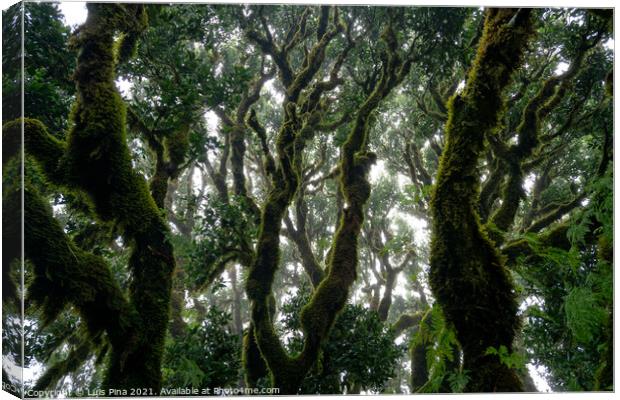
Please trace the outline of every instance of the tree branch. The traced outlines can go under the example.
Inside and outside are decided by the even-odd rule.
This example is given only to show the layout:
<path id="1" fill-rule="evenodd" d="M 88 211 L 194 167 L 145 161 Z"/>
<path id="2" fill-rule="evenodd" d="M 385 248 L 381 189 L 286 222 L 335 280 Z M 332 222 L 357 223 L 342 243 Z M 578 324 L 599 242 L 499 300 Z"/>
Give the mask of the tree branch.
<path id="1" fill-rule="evenodd" d="M 406 330 L 410 328 L 419 325 L 419 324 L 424 314 L 425 313 L 419 312 L 412 314 L 402 314 L 398 319 L 392 326 L 392 329 L 394 333 L 394 337 L 398 337 Z"/>

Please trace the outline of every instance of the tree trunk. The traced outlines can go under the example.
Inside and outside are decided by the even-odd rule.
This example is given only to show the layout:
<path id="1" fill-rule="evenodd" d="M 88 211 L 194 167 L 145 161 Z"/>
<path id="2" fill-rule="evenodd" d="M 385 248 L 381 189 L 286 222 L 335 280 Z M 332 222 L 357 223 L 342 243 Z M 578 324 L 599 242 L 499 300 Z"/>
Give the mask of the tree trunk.
<path id="1" fill-rule="evenodd" d="M 480 225 L 478 211 L 478 199 L 480 175 L 477 169 L 478 161 L 483 152 L 485 136 L 492 135 L 502 111 L 502 93 L 519 63 L 531 33 L 530 9 L 489 9 L 486 16 L 484 32 L 465 89 L 449 101 L 449 116 L 446 128 L 446 139 L 431 203 L 432 227 L 430 285 L 449 323 L 453 324 L 464 353 L 464 369 L 469 372 L 470 380 L 465 390 L 471 392 L 522 391 L 522 385 L 514 371 L 501 362 L 496 355 L 486 355 L 487 348 L 505 346 L 510 352 L 519 323 L 513 285 L 494 244 L 490 241 Z"/>
<path id="2" fill-rule="evenodd" d="M 143 178 L 133 170 L 125 132 L 125 107 L 114 82 L 117 60 L 123 62 L 129 55 L 140 31 L 146 27 L 146 13 L 143 5 L 99 4 L 87 4 L 88 16 L 75 38 L 79 52 L 75 74 L 77 89 L 77 100 L 74 110 L 74 126 L 69 133 L 67 154 L 64 160 L 69 186 L 84 190 L 93 201 L 95 211 L 102 220 L 116 222 L 123 230 L 124 240 L 133 247 L 129 262 L 132 279 L 129 290 L 131 302 L 139 313 L 136 336 L 127 339 L 123 348 L 113 348 L 104 386 L 111 389 L 147 388 L 158 396 L 161 385 L 161 363 L 165 337 L 168 325 L 172 277 L 175 263 L 172 246 L 168 239 L 169 229 L 151 195 Z M 115 35 L 122 33 L 119 42 L 115 43 Z"/>

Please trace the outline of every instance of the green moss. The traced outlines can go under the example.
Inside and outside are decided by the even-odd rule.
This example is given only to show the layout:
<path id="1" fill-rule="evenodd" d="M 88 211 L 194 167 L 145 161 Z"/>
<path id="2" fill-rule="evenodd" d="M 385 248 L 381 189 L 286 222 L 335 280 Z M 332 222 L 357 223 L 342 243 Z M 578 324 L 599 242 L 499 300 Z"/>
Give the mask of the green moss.
<path id="1" fill-rule="evenodd" d="M 552 247 L 568 251 L 572 246 L 567 234 L 570 226 L 568 223 L 558 224 L 542 233 L 538 234 L 535 240 L 531 238 L 523 238 L 507 243 L 502 249 L 502 256 L 505 257 L 506 265 L 512 267 L 519 257 L 540 257 L 538 254 L 539 248 Z"/>
<path id="2" fill-rule="evenodd" d="M 284 349 L 272 324 L 269 303 L 274 276 L 279 262 L 279 235 L 283 217 L 298 188 L 302 164 L 302 156 L 306 141 L 310 138 L 321 119 L 322 104 L 305 104 L 300 108 L 311 111 L 301 117 L 297 114 L 297 105 L 291 100 L 297 100 L 302 89 L 307 86 L 324 56 L 324 48 L 329 40 L 328 36 L 341 29 L 337 27 L 333 31 L 327 32 L 309 55 L 308 61 L 287 90 L 288 97 L 284 107 L 284 120 L 276 141 L 276 145 L 279 164 L 273 176 L 273 188 L 267 198 L 262 213 L 255 261 L 250 269 L 246 288 L 248 296 L 252 303 L 251 313 L 257 345 L 270 371 L 273 386 L 279 387 L 282 394 L 296 394 L 306 374 L 317 362 L 322 344 L 325 340 L 338 314 L 346 303 L 349 291 L 357 275 L 357 242 L 364 217 L 364 206 L 370 194 L 370 185 L 367 179 L 369 169 L 377 156 L 367 151 L 368 133 L 373 120 L 372 115 L 380 103 L 409 71 L 410 61 L 403 62 L 396 51 L 394 30 L 387 28 L 386 39 L 390 52 L 386 52 L 383 73 L 372 92 L 358 110 L 355 122 L 342 148 L 342 153 L 338 168 L 340 172 L 339 186 L 347 204 L 342 214 L 328 259 L 325 277 L 315 290 L 311 299 L 301 312 L 301 323 L 304 334 L 304 344 L 302 352 L 295 357 L 289 356 Z M 304 101 L 317 101 L 310 96 Z"/>
<path id="3" fill-rule="evenodd" d="M 502 188 L 502 206 L 493 214 L 489 220 L 489 226 L 493 226 L 492 230 L 497 233 L 494 237 L 495 242 L 499 245 L 503 242 L 503 233 L 509 229 L 513 222 L 519 206 L 521 199 L 525 197 L 525 192 L 522 185 L 524 177 L 520 164 L 517 162 L 509 166 L 508 171 L 508 176 Z"/>
<path id="4" fill-rule="evenodd" d="M 415 393 L 427 383 L 429 377 L 429 373 L 427 365 L 426 352 L 426 343 L 416 343 L 409 348 L 411 369 L 410 382 L 411 391 Z"/>
<path id="5" fill-rule="evenodd" d="M 247 192 L 245 179 L 244 160 L 246 150 L 245 139 L 245 131 L 242 126 L 235 126 L 231 132 L 231 157 L 230 159 L 233 178 L 234 191 L 237 196 L 247 197 Z"/>
<path id="6" fill-rule="evenodd" d="M 321 67 L 325 58 L 327 46 L 334 37 L 344 29 L 343 24 L 338 24 L 328 31 L 320 38 L 318 43 L 312 48 L 306 59 L 307 63 L 303 65 L 301 71 L 296 75 L 295 79 L 287 89 L 287 96 L 290 102 L 297 102 L 301 93 L 301 91 L 309 85 L 312 79 Z M 323 20 L 327 20 L 329 12 L 323 11 L 321 17 Z M 337 9 L 335 7 L 333 12 L 337 13 Z"/>
<path id="7" fill-rule="evenodd" d="M 613 265 L 613 240 L 605 235 L 600 235 L 598 239 L 597 246 L 597 254 L 598 258 L 607 262 Z"/>
<path id="8" fill-rule="evenodd" d="M 22 131 L 22 122 L 23 124 L 23 137 L 25 146 L 25 150 L 29 155 L 33 156 L 42 168 L 48 179 L 56 183 L 62 183 L 62 171 L 59 171 L 59 163 L 65 151 L 65 144 L 53 136 L 49 134 L 45 126 L 38 120 L 25 118 L 8 122 L 3 125 L 3 164 L 15 156 L 21 151 Z"/>
<path id="9" fill-rule="evenodd" d="M 446 141 L 431 202 L 432 227 L 430 285 L 447 319 L 455 328 L 464 353 L 464 369 L 471 373 L 468 390 L 489 392 L 498 390 L 519 391 L 522 387 L 513 371 L 498 375 L 498 379 L 489 372 L 506 370 L 497 359 L 490 359 L 483 354 L 489 346 L 497 347 L 504 345 L 510 349 L 518 327 L 517 308 L 512 282 L 493 243 L 483 231 L 478 214 L 479 171 L 475 168 L 484 148 L 484 136 L 491 133 L 497 125 L 503 109 L 502 93 L 519 63 L 531 32 L 530 9 L 488 9 L 484 30 L 464 91 L 450 99 L 448 106 L 449 115 L 446 127 Z"/>
<path id="10" fill-rule="evenodd" d="M 22 157 L 7 158 L 6 154 L 3 154 L 2 207 L 2 291 L 3 310 L 8 311 L 9 307 L 15 312 L 20 312 L 21 306 L 21 298 L 18 288 L 16 275 L 21 272 L 22 265 L 21 252 L 22 237 L 21 224 L 23 216 L 23 211 L 20 206 L 22 197 L 19 189 L 21 185 L 21 177 Z M 9 145 L 3 138 L 3 153 Z M 8 199 L 13 197 L 16 203 L 11 205 Z"/>
<path id="11" fill-rule="evenodd" d="M 264 168 L 268 176 L 273 176 L 276 170 L 275 161 L 271 155 L 269 148 L 265 129 L 261 126 L 257 119 L 255 110 L 252 108 L 246 122 L 256 133 L 259 137 L 263 154 L 264 160 Z"/>
<path id="12" fill-rule="evenodd" d="M 136 322 L 136 315 L 113 276 L 109 267 L 103 259 L 83 251 L 67 238 L 61 226 L 53 216 L 50 207 L 27 182 L 24 191 L 24 252 L 27 259 L 33 263 L 34 279 L 28 290 L 28 299 L 41 309 L 43 326 L 52 321 L 67 304 L 73 304 L 80 313 L 92 338 L 105 331 L 112 345 L 122 345 L 132 334 Z M 16 189 L 5 193 L 4 203 L 7 210 L 11 211 L 20 210 L 20 200 L 19 185 Z M 6 226 L 6 233 L 13 235 L 20 227 L 18 222 Z"/>
<path id="13" fill-rule="evenodd" d="M 256 387 L 259 380 L 268 376 L 269 372 L 258 348 L 254 334 L 254 328 L 253 324 L 250 324 L 249 328 L 244 334 L 243 338 L 242 359 L 242 364 L 244 373 L 246 387 Z"/>
<path id="14" fill-rule="evenodd" d="M 321 347 L 338 314 L 346 303 L 349 291 L 357 275 L 357 241 L 364 218 L 364 206 L 370 195 L 370 185 L 367 179 L 369 169 L 377 156 L 367 151 L 369 127 L 373 120 L 371 115 L 378 106 L 380 102 L 405 75 L 407 71 L 394 49 L 387 57 L 383 74 L 375 89 L 359 109 L 355 123 L 343 145 L 340 163 L 340 188 L 348 205 L 343 211 L 328 260 L 325 277 L 315 290 L 311 299 L 301 312 L 301 323 L 304 334 L 304 345 L 302 353 L 294 358 L 287 355 L 267 318 L 269 314 L 264 298 L 270 294 L 273 277 L 278 261 L 279 232 L 283 214 L 297 189 L 301 167 L 302 143 L 308 138 L 313 126 L 320 122 L 320 107 L 313 112 L 305 125 L 295 133 L 300 124 L 290 102 L 285 108 L 287 119 L 284 123 L 277 142 L 280 164 L 281 180 L 275 184 L 264 208 L 256 261 L 248 279 L 248 296 L 253 300 L 252 319 L 256 324 L 255 331 L 258 344 L 272 374 L 272 383 L 282 389 L 284 393 L 296 393 L 305 375 L 318 360 Z M 273 253 L 265 254 L 266 249 L 271 249 Z"/>
<path id="15" fill-rule="evenodd" d="M 115 70 L 118 60 L 123 60 L 130 54 L 138 35 L 147 24 L 143 5 L 99 4 L 87 4 L 88 18 L 71 42 L 79 51 L 74 77 L 77 87 L 77 99 L 72 111 L 73 124 L 66 145 L 50 137 L 40 123 L 26 119 L 26 151 L 34 156 L 52 182 L 87 194 L 99 219 L 116 225 L 121 231 L 125 241 L 133 250 L 128 264 L 132 274 L 130 289 L 131 307 L 124 299 L 107 266 L 97 257 L 82 251 L 66 239 L 62 230 L 46 206 L 30 188 L 26 190 L 26 252 L 38 272 L 29 292 L 34 302 L 40 305 L 46 321 L 50 321 L 68 303 L 76 306 L 93 334 L 104 330 L 113 346 L 104 386 L 112 388 L 152 388 L 157 393 L 161 384 L 160 369 L 164 338 L 168 323 L 172 273 L 174 266 L 172 247 L 168 240 L 168 227 L 152 197 L 144 179 L 133 170 L 125 132 L 125 108 L 115 84 Z M 9 125 L 2 134 L 16 136 L 17 125 Z M 17 143 L 13 140 L 7 151 L 15 153 Z M 117 33 L 120 39 L 115 43 Z"/>
<path id="16" fill-rule="evenodd" d="M 184 162 L 189 150 L 190 145 L 189 142 L 190 130 L 188 124 L 176 130 L 170 137 L 166 138 L 165 144 L 167 155 L 167 157 L 172 168 L 174 170 L 171 177 L 175 179 L 176 175 L 174 173 L 179 171 L 179 166 Z"/>
<path id="17" fill-rule="evenodd" d="M 613 70 L 610 70 L 605 79 L 605 92 L 607 96 L 612 97 L 613 97 Z"/>
<path id="18" fill-rule="evenodd" d="M 36 159 L 50 181 L 68 190 L 88 194 L 97 219 L 114 224 L 121 230 L 125 241 L 133 250 L 128 264 L 133 277 L 129 290 L 131 304 L 124 296 L 104 260 L 82 250 L 69 240 L 49 209 L 30 184 L 24 189 L 26 257 L 34 264 L 35 277 L 28 291 L 30 298 L 42 311 L 43 323 L 50 322 L 68 303 L 76 306 L 93 337 L 104 331 L 113 347 L 104 385 L 110 388 L 151 388 L 157 393 L 161 384 L 161 362 L 164 338 L 168 324 L 171 277 L 174 266 L 172 247 L 168 240 L 168 227 L 152 197 L 143 178 L 133 170 L 125 132 L 125 108 L 114 82 L 117 60 L 124 60 L 130 53 L 139 34 L 147 24 L 143 5 L 105 4 L 88 4 L 88 17 L 71 42 L 80 51 L 74 76 L 77 86 L 77 99 L 72 111 L 73 124 L 65 144 L 51 137 L 40 122 L 24 119 L 26 151 Z M 9 145 L 3 153 L 9 157 L 18 154 L 21 120 L 4 126 L 3 137 Z M 6 191 L 7 207 L 19 208 L 19 191 Z M 172 146 L 171 158 L 178 158 L 178 147 Z M 113 40 L 118 33 L 119 41 Z"/>
<path id="19" fill-rule="evenodd" d="M 170 177 L 170 173 L 168 172 L 166 163 L 161 159 L 157 159 L 155 171 L 149 182 L 149 186 L 151 195 L 154 201 L 158 208 L 164 209 L 165 205 L 164 203 L 168 190 L 168 185 Z"/>
<path id="20" fill-rule="evenodd" d="M 518 144 L 511 146 L 505 157 L 505 162 L 508 168 L 508 176 L 507 181 L 502 190 L 502 204 L 490 219 L 498 229 L 505 231 L 509 229 L 513 222 L 519 206 L 521 199 L 525 197 L 525 193 L 522 187 L 524 178 L 524 174 L 521 163 L 530 157 L 539 144 L 538 133 L 542 122 L 548 115 L 560 102 L 569 89 L 569 79 L 577 74 L 589 47 L 582 45 L 580 49 L 568 71 L 560 77 L 554 76 L 546 80 L 540 89 L 524 108 L 519 125 L 517 126 Z"/>
<path id="21" fill-rule="evenodd" d="M 297 387 L 293 388 L 301 378 L 290 376 L 301 372 L 297 366 L 291 366 L 293 362 L 282 347 L 271 321 L 273 313 L 269 304 L 273 301 L 271 289 L 275 273 L 279 263 L 279 235 L 283 216 L 297 189 L 300 174 L 295 169 L 294 157 L 296 135 L 295 130 L 296 113 L 294 104 L 288 103 L 285 107 L 285 120 L 279 133 L 277 143 L 279 165 L 273 177 L 274 184 L 262 210 L 256 256 L 249 272 L 246 287 L 247 296 L 252 302 L 251 315 L 256 343 L 262 357 L 267 363 L 273 385 L 280 388 L 281 393 L 297 393 Z M 252 351 L 250 337 L 246 335 L 246 348 L 248 352 L 245 356 L 246 366 L 253 370 L 246 370 L 246 376 L 249 381 L 260 375 L 256 353 Z"/>
<path id="22" fill-rule="evenodd" d="M 149 144 L 155 156 L 156 160 L 155 171 L 149 182 L 149 186 L 152 198 L 159 209 L 165 209 L 164 203 L 168 190 L 168 184 L 171 179 L 177 178 L 182 169 L 182 165 L 186 157 L 189 150 L 189 124 L 181 127 L 165 138 L 163 147 L 158 140 L 151 140 Z"/>
<path id="23" fill-rule="evenodd" d="M 118 27 L 122 32 L 117 45 L 118 62 L 123 63 L 134 56 L 139 35 L 148 26 L 148 16 L 145 7 L 133 7 L 129 5 L 125 6 L 119 4 L 118 7 L 124 7 L 127 13 L 131 15 L 131 17 L 119 16 L 115 15 L 116 19 L 119 23 Z"/>

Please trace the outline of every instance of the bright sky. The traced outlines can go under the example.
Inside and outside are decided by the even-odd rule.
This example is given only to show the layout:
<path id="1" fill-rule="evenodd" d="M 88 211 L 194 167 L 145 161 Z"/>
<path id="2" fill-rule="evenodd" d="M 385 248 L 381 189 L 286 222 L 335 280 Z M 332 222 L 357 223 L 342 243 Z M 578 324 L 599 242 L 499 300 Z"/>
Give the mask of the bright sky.
<path id="1" fill-rule="evenodd" d="M 59 5 L 60 10 L 64 15 L 66 24 L 72 27 L 76 26 L 84 22 L 87 16 L 86 3 L 84 2 L 62 1 Z"/>

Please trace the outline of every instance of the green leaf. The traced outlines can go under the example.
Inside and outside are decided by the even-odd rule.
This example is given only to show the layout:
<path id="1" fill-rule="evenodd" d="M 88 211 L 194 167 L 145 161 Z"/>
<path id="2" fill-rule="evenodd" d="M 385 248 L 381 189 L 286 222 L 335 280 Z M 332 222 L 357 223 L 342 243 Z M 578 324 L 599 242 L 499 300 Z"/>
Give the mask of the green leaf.
<path id="1" fill-rule="evenodd" d="M 571 290 L 569 294 L 565 297 L 564 309 L 566 314 L 567 324 L 577 341 L 586 343 L 592 340 L 598 333 L 604 324 L 606 316 L 606 311 L 598 303 L 596 295 L 589 288 L 583 287 L 576 287 Z"/>

